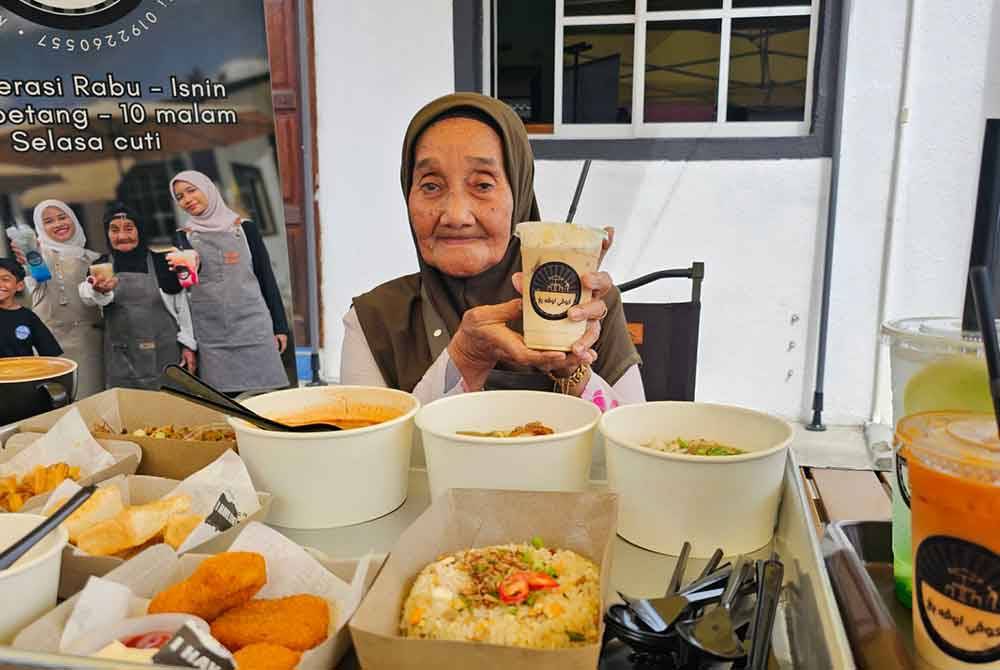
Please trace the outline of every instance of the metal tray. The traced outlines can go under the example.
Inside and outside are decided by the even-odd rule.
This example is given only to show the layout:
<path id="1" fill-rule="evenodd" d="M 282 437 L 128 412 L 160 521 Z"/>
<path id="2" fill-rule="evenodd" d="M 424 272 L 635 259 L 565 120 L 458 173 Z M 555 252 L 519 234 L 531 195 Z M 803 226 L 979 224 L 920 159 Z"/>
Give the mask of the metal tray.
<path id="1" fill-rule="evenodd" d="M 862 669 L 915 668 L 911 610 L 899 602 L 894 591 L 891 521 L 843 521 L 828 525 L 822 546 L 826 564 L 857 666 Z"/>
<path id="2" fill-rule="evenodd" d="M 775 550 L 785 565 L 785 582 L 773 639 L 773 649 L 780 669 L 852 670 L 855 666 L 824 563 L 810 510 L 807 505 L 801 474 L 794 456 L 790 453 L 786 466 L 779 517 L 773 542 L 753 556 L 765 557 Z M 333 558 L 352 558 L 370 551 L 388 552 L 400 534 L 429 504 L 430 499 L 426 471 L 415 469 L 410 474 L 409 496 L 403 506 L 388 515 L 364 524 L 343 528 L 314 531 L 279 530 L 301 545 L 314 547 Z M 616 537 L 610 591 L 618 590 L 639 597 L 661 596 L 676 563 L 676 557 L 649 552 Z M 108 667 L 107 662 L 65 656 L 33 654 L 0 646 L 0 670 L 8 663 L 23 668 L 85 668 Z M 631 670 L 628 649 L 608 647 L 602 659 L 600 670 Z M 354 670 L 359 667 L 352 652 L 340 665 L 338 670 Z M 699 573 L 705 562 L 692 559 L 687 568 L 688 576 Z M 593 482 L 595 490 L 607 489 L 605 482 Z"/>

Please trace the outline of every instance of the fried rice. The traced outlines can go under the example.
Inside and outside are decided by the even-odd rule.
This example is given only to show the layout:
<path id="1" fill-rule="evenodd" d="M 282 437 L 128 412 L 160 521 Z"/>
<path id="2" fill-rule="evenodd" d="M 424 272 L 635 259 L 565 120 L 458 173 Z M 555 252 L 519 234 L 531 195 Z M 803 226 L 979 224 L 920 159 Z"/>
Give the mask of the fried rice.
<path id="1" fill-rule="evenodd" d="M 598 643 L 601 614 L 599 569 L 594 563 L 572 551 L 546 548 L 537 538 L 532 543 L 500 545 L 462 551 L 442 556 L 419 573 L 404 604 L 400 623 L 401 633 L 409 638 L 461 640 L 540 649 L 557 649 Z M 509 589 L 521 576 L 532 577 L 531 591 L 512 596 Z"/>

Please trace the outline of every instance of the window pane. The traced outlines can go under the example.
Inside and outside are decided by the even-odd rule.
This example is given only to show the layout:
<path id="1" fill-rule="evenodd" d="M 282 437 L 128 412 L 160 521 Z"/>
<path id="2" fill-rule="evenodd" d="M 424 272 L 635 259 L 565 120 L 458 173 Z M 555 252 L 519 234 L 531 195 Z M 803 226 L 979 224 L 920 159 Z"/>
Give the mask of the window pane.
<path id="1" fill-rule="evenodd" d="M 804 116 L 809 37 L 809 16 L 795 16 L 746 19 L 734 19 L 732 25 L 727 120 L 756 122 L 777 121 L 804 121 Z"/>
<path id="2" fill-rule="evenodd" d="M 614 15 L 635 13 L 635 0 L 564 0 L 564 16 Z M 498 4 L 503 4 L 504 0 Z"/>
<path id="3" fill-rule="evenodd" d="M 634 25 L 604 26 L 570 26 L 565 28 L 563 63 L 563 123 L 632 123 L 632 89 Z"/>
<path id="4" fill-rule="evenodd" d="M 689 10 L 720 9 L 722 6 L 722 0 L 648 0 L 647 5 L 647 11 L 684 11 Z"/>
<path id="5" fill-rule="evenodd" d="M 763 7 L 786 6 L 808 6 L 811 4 L 810 0 L 733 0 L 733 8 L 750 8 Z"/>
<path id="6" fill-rule="evenodd" d="M 497 96 L 515 110 L 527 124 L 552 124 L 554 101 L 554 55 L 555 9 L 554 0 L 504 0 L 497 4 Z"/>
<path id="7" fill-rule="evenodd" d="M 721 35 L 721 20 L 702 20 L 693 21 L 650 22 L 647 26 L 644 122 L 714 122 L 717 118 L 718 85 Z"/>

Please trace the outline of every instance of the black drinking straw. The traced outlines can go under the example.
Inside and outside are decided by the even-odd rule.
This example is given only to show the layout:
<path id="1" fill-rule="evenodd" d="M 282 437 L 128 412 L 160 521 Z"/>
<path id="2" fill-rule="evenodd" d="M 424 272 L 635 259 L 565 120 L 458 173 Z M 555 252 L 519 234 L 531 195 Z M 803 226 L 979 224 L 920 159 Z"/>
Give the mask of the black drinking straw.
<path id="1" fill-rule="evenodd" d="M 573 222 L 577 208 L 589 171 L 591 164 L 591 159 L 586 159 L 584 163 L 566 220 L 569 224 Z"/>
<path id="2" fill-rule="evenodd" d="M 1000 430 L 1000 354 L 997 343 L 997 334 L 995 324 L 996 314 L 995 314 L 991 279 L 985 266 L 975 266 L 970 271 L 970 280 L 977 311 L 987 364 L 990 382 L 990 389 L 999 432 Z"/>

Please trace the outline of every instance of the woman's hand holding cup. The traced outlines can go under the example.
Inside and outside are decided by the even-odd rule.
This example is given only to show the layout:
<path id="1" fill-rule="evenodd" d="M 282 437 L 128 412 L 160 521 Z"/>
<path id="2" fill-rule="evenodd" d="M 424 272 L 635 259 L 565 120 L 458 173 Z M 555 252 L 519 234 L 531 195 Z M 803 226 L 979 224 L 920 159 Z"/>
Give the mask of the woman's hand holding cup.
<path id="1" fill-rule="evenodd" d="M 525 346 L 522 336 L 508 327 L 507 322 L 520 319 L 522 311 L 521 299 L 516 299 L 497 305 L 484 305 L 467 310 L 464 314 L 458 331 L 452 338 L 448 348 L 450 358 L 458 369 L 467 386 L 472 389 L 481 389 L 484 385 L 488 375 L 498 362 L 503 361 L 544 369 L 550 369 L 559 364 L 566 358 L 566 354 L 559 352 L 531 350 Z"/>
<path id="2" fill-rule="evenodd" d="M 89 283 L 93 286 L 94 290 L 102 294 L 108 294 L 116 288 L 118 284 L 118 278 L 114 276 L 108 278 L 92 275 L 88 279 Z"/>
<path id="3" fill-rule="evenodd" d="M 608 272 L 586 273 L 580 278 L 584 289 L 590 291 L 592 298 L 588 303 L 575 306 L 568 311 L 567 318 L 573 322 L 587 321 L 587 326 L 583 336 L 572 345 L 571 350 L 562 360 L 547 368 L 542 368 L 557 377 L 567 377 L 582 365 L 591 365 L 597 360 L 598 354 L 593 348 L 599 337 L 601 330 L 601 322 L 608 312 L 608 308 L 603 299 L 610 291 L 613 286 L 613 282 Z M 516 290 L 521 293 L 523 273 L 515 273 L 512 278 Z"/>
<path id="4" fill-rule="evenodd" d="M 10 247 L 14 255 L 15 259 L 19 264 L 23 266 L 27 266 L 28 264 L 26 256 L 23 251 L 13 240 L 9 240 Z"/>

